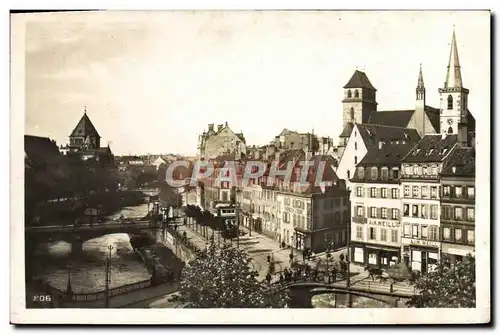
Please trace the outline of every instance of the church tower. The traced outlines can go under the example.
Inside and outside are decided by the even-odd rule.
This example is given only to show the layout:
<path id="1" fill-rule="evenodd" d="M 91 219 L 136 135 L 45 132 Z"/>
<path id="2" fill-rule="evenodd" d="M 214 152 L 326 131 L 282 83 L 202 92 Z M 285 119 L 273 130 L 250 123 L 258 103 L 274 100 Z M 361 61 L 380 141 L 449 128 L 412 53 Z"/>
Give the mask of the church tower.
<path id="1" fill-rule="evenodd" d="M 467 104 L 469 90 L 463 87 L 455 32 L 455 28 L 453 30 L 449 60 L 444 87 L 439 89 L 440 97 L 440 133 L 456 134 L 460 134 L 463 140 L 467 140 L 468 105 Z"/>
<path id="2" fill-rule="evenodd" d="M 344 87 L 344 99 L 342 100 L 343 106 L 343 127 L 345 128 L 348 123 L 367 123 L 371 113 L 377 111 L 376 90 L 370 82 L 366 74 L 358 70 L 356 70 L 350 80 Z"/>

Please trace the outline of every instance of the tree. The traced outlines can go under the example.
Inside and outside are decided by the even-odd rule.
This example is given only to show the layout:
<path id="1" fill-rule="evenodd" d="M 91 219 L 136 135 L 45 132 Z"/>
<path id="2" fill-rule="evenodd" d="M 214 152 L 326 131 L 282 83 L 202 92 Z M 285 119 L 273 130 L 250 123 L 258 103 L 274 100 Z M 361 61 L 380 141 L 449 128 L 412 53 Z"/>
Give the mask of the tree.
<path id="1" fill-rule="evenodd" d="M 213 242 L 204 255 L 189 262 L 183 270 L 181 276 L 181 300 L 191 308 L 274 308 L 285 307 L 288 298 L 286 292 L 271 292 L 267 284 L 257 281 L 257 272 L 250 270 L 250 259 L 245 251 L 234 248 L 226 247 L 219 249 Z"/>
<path id="2" fill-rule="evenodd" d="M 416 280 L 416 289 L 421 293 L 412 298 L 408 303 L 409 306 L 435 308 L 441 307 L 452 308 L 474 308 L 476 303 L 475 264 L 475 258 L 469 254 L 461 261 L 457 263 L 452 267 L 443 264 L 439 264 L 436 270 L 422 276 Z"/>

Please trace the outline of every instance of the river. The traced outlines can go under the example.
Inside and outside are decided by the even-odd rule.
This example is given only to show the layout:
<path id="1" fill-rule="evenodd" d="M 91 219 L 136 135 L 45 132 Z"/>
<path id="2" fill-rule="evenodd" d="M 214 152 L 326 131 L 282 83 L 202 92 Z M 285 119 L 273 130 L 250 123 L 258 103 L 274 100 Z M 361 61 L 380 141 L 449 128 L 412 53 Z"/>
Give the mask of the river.
<path id="1" fill-rule="evenodd" d="M 72 290 L 77 293 L 83 293 L 99 291 L 105 289 L 105 260 L 109 253 L 108 246 L 112 245 L 111 254 L 112 264 L 110 286 L 111 288 L 145 280 L 151 276 L 140 258 L 134 253 L 127 234 L 110 234 L 87 241 L 83 245 L 83 256 L 77 261 L 71 258 L 71 245 L 63 241 L 46 244 L 39 247 L 34 255 L 40 276 L 53 286 L 62 290 L 66 290 L 68 283 L 68 277 L 70 277 Z M 147 203 L 137 206 L 123 208 L 118 212 L 106 218 L 113 221 L 122 215 L 126 218 L 142 218 L 147 214 L 148 208 Z"/>

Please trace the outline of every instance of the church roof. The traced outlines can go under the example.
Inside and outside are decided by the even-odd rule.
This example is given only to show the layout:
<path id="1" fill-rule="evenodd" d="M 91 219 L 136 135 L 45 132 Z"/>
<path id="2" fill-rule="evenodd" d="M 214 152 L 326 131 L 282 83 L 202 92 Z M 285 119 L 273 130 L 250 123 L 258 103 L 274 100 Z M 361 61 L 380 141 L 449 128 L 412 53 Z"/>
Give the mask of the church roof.
<path id="1" fill-rule="evenodd" d="M 355 70 L 354 74 L 348 82 L 343 88 L 364 88 L 372 90 L 376 90 L 371 83 L 365 73 L 358 70 Z"/>
<path id="2" fill-rule="evenodd" d="M 451 45 L 449 60 L 447 71 L 446 79 L 444 87 L 447 88 L 463 88 L 462 83 L 461 71 L 460 66 L 456 38 L 455 34 L 455 30 L 453 30 L 452 40 Z"/>
<path id="3" fill-rule="evenodd" d="M 411 119 L 415 110 L 394 110 L 392 111 L 379 111 L 371 113 L 368 122 L 370 124 L 375 124 L 388 126 L 407 127 L 407 126 Z"/>
<path id="4" fill-rule="evenodd" d="M 342 133 L 338 136 L 342 138 L 346 137 L 350 137 L 354 124 L 350 122 L 347 122 L 342 132 Z"/>
<path id="5" fill-rule="evenodd" d="M 383 145 L 382 148 L 369 150 L 357 166 L 365 166 L 363 167 L 372 166 L 399 166 L 402 160 L 406 155 L 414 146 L 417 143 L 414 141 L 410 141 L 403 144 L 402 143 L 396 144 L 389 143 Z"/>
<path id="6" fill-rule="evenodd" d="M 85 112 L 84 114 L 72 132 L 70 136 L 71 137 L 86 137 L 90 135 L 92 136 L 96 136 L 100 138 L 100 136 L 89 118 Z"/>

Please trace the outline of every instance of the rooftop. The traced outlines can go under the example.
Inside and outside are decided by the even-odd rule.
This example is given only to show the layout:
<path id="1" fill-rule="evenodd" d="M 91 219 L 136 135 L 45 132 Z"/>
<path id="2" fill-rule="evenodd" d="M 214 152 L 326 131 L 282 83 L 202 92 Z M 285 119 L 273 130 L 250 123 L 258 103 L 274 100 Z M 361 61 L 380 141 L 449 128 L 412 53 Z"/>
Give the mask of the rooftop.
<path id="1" fill-rule="evenodd" d="M 365 73 L 361 71 L 357 70 L 356 69 L 353 75 L 346 85 L 343 87 L 344 89 L 349 88 L 365 88 L 367 89 L 376 91 L 375 87 L 373 86 Z"/>
<path id="2" fill-rule="evenodd" d="M 471 176 L 475 176 L 475 148 L 469 147 L 457 147 L 451 154 L 449 158 L 443 167 L 441 174 L 444 175 L 454 175 Z"/>
<path id="3" fill-rule="evenodd" d="M 406 156 L 403 160 L 404 163 L 413 162 L 441 162 L 448 155 L 455 145 L 457 141 L 457 135 L 436 134 L 438 135 L 425 135 L 412 149 Z"/>

